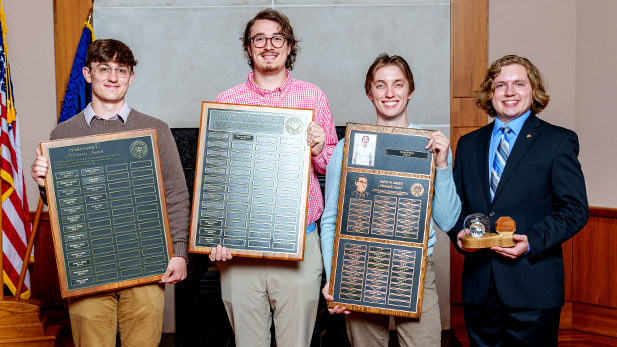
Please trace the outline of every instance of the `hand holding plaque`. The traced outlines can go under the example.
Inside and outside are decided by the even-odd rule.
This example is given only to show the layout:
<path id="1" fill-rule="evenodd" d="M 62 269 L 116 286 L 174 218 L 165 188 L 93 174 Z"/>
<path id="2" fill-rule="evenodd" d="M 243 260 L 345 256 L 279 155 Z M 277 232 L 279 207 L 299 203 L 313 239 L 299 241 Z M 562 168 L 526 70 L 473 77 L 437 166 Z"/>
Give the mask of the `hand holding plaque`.
<path id="1" fill-rule="evenodd" d="M 488 217 L 481 213 L 477 213 L 468 216 L 464 221 L 465 228 L 470 230 L 470 233 L 465 235 L 462 239 L 462 244 L 464 248 L 472 249 L 476 249 L 494 247 L 512 247 L 516 245 L 512 235 L 516 230 L 516 223 L 509 217 L 500 217 L 496 223 L 496 233 L 490 233 L 490 221 Z"/>

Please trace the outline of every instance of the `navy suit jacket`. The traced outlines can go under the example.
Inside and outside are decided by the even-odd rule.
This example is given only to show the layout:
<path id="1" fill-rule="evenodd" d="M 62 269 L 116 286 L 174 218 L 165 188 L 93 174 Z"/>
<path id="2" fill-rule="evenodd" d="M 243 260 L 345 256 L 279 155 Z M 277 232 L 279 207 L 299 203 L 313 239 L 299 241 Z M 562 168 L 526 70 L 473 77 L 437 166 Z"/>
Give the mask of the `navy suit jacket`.
<path id="1" fill-rule="evenodd" d="M 448 233 L 455 246 L 458 232 L 463 229 L 465 216 L 474 213 L 483 213 L 490 217 L 492 229 L 500 216 L 510 216 L 516 223 L 516 233 L 527 235 L 531 249 L 528 253 L 515 259 L 506 258 L 488 249 L 467 253 L 457 248 L 465 257 L 463 269 L 463 303 L 484 305 L 492 273 L 499 295 L 506 307 L 529 309 L 557 308 L 564 304 L 564 274 L 562 252 L 562 243 L 574 236 L 586 224 L 589 214 L 584 178 L 578 158 L 579 147 L 577 135 L 572 131 L 548 123 L 531 114 L 525 122 L 510 154 L 492 202 L 491 203 L 488 172 L 489 164 L 489 144 L 493 127 L 493 122 L 464 136 L 458 141 L 454 167 L 454 179 L 463 207 L 456 226 Z"/>

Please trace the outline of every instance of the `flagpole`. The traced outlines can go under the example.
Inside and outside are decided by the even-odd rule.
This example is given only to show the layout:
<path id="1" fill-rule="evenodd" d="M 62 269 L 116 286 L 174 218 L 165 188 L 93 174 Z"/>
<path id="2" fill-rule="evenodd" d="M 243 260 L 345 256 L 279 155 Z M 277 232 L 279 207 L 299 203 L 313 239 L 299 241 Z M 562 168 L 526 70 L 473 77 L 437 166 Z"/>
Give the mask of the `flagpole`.
<path id="1" fill-rule="evenodd" d="M 37 231 L 44 204 L 42 197 L 39 197 L 39 200 L 34 220 L 30 237 L 27 247 L 17 287 L 15 294 L 15 299 L 16 301 L 20 299 L 21 291 L 25 278 L 30 259 L 31 254 Z"/>
<path id="2" fill-rule="evenodd" d="M 2 241 L 4 232 L 2 226 L 2 217 L 3 213 L 2 206 L 2 180 L 0 177 L 0 252 L 1 250 L 0 259 L 0 300 L 1 302 L 4 298 L 4 286 L 3 277 L 4 279 L 3 258 L 4 254 L 3 243 Z"/>

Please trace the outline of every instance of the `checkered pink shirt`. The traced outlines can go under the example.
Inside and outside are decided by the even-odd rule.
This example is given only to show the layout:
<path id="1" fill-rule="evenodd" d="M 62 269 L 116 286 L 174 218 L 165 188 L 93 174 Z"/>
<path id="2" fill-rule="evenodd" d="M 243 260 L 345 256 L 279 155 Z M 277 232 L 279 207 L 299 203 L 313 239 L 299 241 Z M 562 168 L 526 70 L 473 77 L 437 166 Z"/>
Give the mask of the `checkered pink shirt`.
<path id="1" fill-rule="evenodd" d="M 279 87 L 272 91 L 263 89 L 254 83 L 254 72 L 250 72 L 246 82 L 222 93 L 217 97 L 216 102 L 252 105 L 310 109 L 314 109 L 314 121 L 324 129 L 326 138 L 324 148 L 320 154 L 312 157 L 312 162 L 310 176 L 307 219 L 306 224 L 311 224 L 319 218 L 323 211 L 323 198 L 315 171 L 324 174 L 329 160 L 338 140 L 328 101 L 326 96 L 321 89 L 310 83 L 290 78 L 287 71 L 287 80 Z"/>

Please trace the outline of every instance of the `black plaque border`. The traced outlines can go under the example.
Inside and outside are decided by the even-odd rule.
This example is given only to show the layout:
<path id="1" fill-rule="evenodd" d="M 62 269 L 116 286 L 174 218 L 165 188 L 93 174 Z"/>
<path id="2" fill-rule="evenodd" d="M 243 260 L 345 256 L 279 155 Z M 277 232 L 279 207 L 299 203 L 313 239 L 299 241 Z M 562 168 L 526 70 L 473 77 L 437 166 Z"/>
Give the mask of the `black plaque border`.
<path id="1" fill-rule="evenodd" d="M 96 285 L 84 288 L 69 290 L 67 280 L 67 269 L 65 265 L 65 254 L 61 237 L 59 218 L 59 208 L 56 204 L 56 196 L 54 174 L 50 161 L 49 169 L 45 183 L 51 228 L 62 298 L 69 298 L 126 288 L 148 283 L 159 282 L 163 274 L 139 277 L 129 280 L 124 280 L 100 285 Z M 138 130 L 79 137 L 41 142 L 39 147 L 43 156 L 50 160 L 49 149 L 51 148 L 91 144 L 122 139 L 139 138 L 149 137 L 153 151 L 156 184 L 158 188 L 160 208 L 162 215 L 164 238 L 166 245 L 164 255 L 167 261 L 172 257 L 173 251 L 162 172 L 160 160 L 156 129 L 144 129 Z"/>
<path id="2" fill-rule="evenodd" d="M 351 157 L 353 149 L 353 135 L 358 132 L 365 132 L 377 135 L 378 142 L 380 134 L 399 134 L 405 136 L 413 136 L 425 138 L 434 131 L 408 128 L 400 128 L 352 123 L 347 123 L 345 139 L 345 143 L 339 193 L 338 210 L 329 290 L 329 294 L 335 297 L 335 301 L 327 303 L 329 307 L 343 306 L 352 311 L 412 318 L 420 318 L 424 284 L 424 277 L 426 265 L 426 254 L 428 243 L 434 187 L 435 170 L 436 166 L 435 156 L 423 148 L 409 148 L 409 157 L 417 157 L 419 153 L 426 152 L 431 166 L 421 174 L 400 170 L 391 171 L 379 169 L 379 165 L 365 166 L 352 164 Z M 341 232 L 343 221 L 345 202 L 349 201 L 353 191 L 346 189 L 348 173 L 363 173 L 369 175 L 400 177 L 409 177 L 428 180 L 429 191 L 426 196 L 427 202 L 424 215 L 423 236 L 422 242 L 405 242 L 375 238 L 369 236 L 365 237 L 345 235 Z M 353 304 L 345 300 L 336 300 L 341 292 L 334 293 L 335 288 L 340 289 L 341 285 L 341 275 L 338 271 L 338 265 L 339 246 L 341 240 L 352 241 L 376 246 L 384 245 L 388 247 L 415 248 L 421 253 L 421 260 L 419 280 L 413 284 L 412 294 L 416 299 L 416 304 L 412 306 L 416 309 L 399 309 L 386 304 Z M 375 151 L 375 163 L 385 154 Z M 397 146 L 387 146 L 392 149 Z"/>

